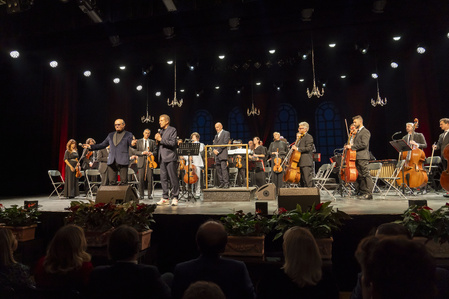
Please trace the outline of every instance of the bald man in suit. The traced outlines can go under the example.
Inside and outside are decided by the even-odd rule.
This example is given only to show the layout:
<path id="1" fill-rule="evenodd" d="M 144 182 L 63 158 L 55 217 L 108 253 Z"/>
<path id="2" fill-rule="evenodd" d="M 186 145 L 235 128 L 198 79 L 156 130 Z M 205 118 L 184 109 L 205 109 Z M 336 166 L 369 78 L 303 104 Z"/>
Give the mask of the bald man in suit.
<path id="1" fill-rule="evenodd" d="M 230 188 L 229 178 L 229 174 L 227 166 L 228 155 L 227 146 L 221 147 L 214 147 L 215 160 L 218 179 L 220 184 L 219 184 L 218 188 Z M 215 127 L 217 134 L 214 139 L 213 145 L 227 145 L 230 139 L 230 132 L 223 130 L 223 125 L 219 122 L 215 123 Z"/>

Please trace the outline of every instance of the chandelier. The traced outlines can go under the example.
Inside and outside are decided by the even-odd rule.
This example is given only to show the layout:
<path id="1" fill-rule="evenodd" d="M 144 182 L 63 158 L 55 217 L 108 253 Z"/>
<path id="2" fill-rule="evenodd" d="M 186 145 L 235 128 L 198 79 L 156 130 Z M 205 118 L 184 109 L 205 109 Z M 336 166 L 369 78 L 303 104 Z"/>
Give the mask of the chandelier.
<path id="1" fill-rule="evenodd" d="M 307 94 L 308 98 L 312 98 L 310 97 L 315 96 L 318 98 L 319 98 L 324 95 L 324 88 L 321 89 L 321 91 L 317 88 L 316 84 L 315 73 L 314 56 L 314 52 L 313 43 L 312 41 L 312 52 L 311 50 L 312 58 L 312 62 L 313 80 L 313 87 L 311 93 L 307 87 Z"/>
<path id="2" fill-rule="evenodd" d="M 148 83 L 148 79 L 147 81 L 146 88 L 147 96 L 146 101 L 147 99 L 146 112 L 146 116 L 142 116 L 141 119 L 142 123 L 153 123 L 154 121 L 154 116 L 149 115 L 148 109 L 149 105 L 149 96 Z"/>
<path id="3" fill-rule="evenodd" d="M 377 105 L 383 106 L 387 104 L 387 98 L 382 99 L 380 96 L 379 87 L 378 78 L 376 78 L 377 88 L 377 98 L 375 101 L 372 97 L 371 101 L 371 105 L 374 107 L 379 106 Z"/>
<path id="4" fill-rule="evenodd" d="M 177 75 L 176 66 L 176 61 L 175 59 L 174 66 L 174 97 L 173 101 L 170 101 L 169 97 L 167 100 L 167 105 L 171 107 L 176 107 L 174 106 L 181 107 L 183 103 L 183 99 L 182 98 L 179 102 L 177 99 L 176 94 L 176 73 Z"/>
<path id="5" fill-rule="evenodd" d="M 248 108 L 247 111 L 247 115 L 250 116 L 259 116 L 260 114 L 260 109 L 256 108 L 254 105 L 253 87 L 253 80 L 251 80 L 251 94 L 252 102 L 251 109 Z"/>

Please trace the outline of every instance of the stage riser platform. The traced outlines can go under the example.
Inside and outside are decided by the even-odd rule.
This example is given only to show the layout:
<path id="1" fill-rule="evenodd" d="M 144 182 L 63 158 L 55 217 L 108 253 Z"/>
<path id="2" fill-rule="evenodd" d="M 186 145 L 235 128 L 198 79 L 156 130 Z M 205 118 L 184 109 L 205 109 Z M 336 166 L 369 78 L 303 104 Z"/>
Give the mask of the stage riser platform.
<path id="1" fill-rule="evenodd" d="M 236 187 L 234 188 L 230 188 L 226 189 L 220 188 L 212 188 L 203 190 L 203 201 L 208 202 L 236 202 L 249 201 L 254 200 L 257 187 L 242 188 L 244 187 Z"/>

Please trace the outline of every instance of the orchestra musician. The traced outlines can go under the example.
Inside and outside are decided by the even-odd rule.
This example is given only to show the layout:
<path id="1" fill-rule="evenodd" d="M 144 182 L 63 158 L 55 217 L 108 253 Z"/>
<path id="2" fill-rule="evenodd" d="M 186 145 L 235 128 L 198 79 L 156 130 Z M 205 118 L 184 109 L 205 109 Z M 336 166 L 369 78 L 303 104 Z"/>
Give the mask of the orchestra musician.
<path id="1" fill-rule="evenodd" d="M 236 185 L 240 187 L 244 187 L 246 184 L 245 185 L 246 177 L 246 155 L 241 155 L 239 154 L 234 157 L 234 163 L 236 168 L 238 169 L 236 181 Z M 241 140 L 234 140 L 232 144 L 237 145 L 237 149 L 242 149 L 243 147 L 239 144 L 243 144 Z M 239 163 L 236 162 L 239 161 Z M 248 151 L 249 153 L 249 148 Z"/>
<path id="2" fill-rule="evenodd" d="M 123 119 L 116 119 L 114 123 L 115 129 L 116 131 L 108 134 L 108 135 L 102 143 L 93 145 L 85 144 L 84 143 L 83 148 L 88 148 L 92 150 L 99 150 L 105 148 L 109 145 L 110 147 L 110 151 L 108 157 L 108 177 L 110 185 L 117 185 L 118 173 L 120 173 L 121 184 L 127 184 L 128 180 L 129 152 L 129 146 L 135 147 L 136 140 L 133 140 L 133 134 L 125 130 L 125 123 Z"/>
<path id="3" fill-rule="evenodd" d="M 177 175 L 177 162 L 178 158 L 177 153 L 177 131 L 175 127 L 170 126 L 170 116 L 164 114 L 159 117 L 159 124 L 161 129 L 159 131 L 155 136 L 155 140 L 158 141 L 159 146 L 158 149 L 158 160 L 160 164 L 160 176 L 162 188 L 163 191 L 161 200 L 156 203 L 159 205 L 169 205 L 169 179 L 172 187 L 171 195 L 172 199 L 171 206 L 178 206 L 178 197 L 180 192 L 179 185 L 179 181 Z"/>
<path id="4" fill-rule="evenodd" d="M 107 164 L 109 153 L 110 145 L 105 148 L 97 151 L 98 152 L 97 157 L 97 159 L 99 163 L 99 170 L 101 178 L 101 186 L 104 186 L 109 184 L 109 182 L 107 174 Z"/>
<path id="5" fill-rule="evenodd" d="M 415 132 L 414 123 L 407 123 L 406 125 L 406 129 L 407 133 L 402 139 L 409 145 L 413 148 L 414 146 L 420 149 L 422 149 L 427 148 L 427 144 L 424 135 L 421 133 Z"/>
<path id="6" fill-rule="evenodd" d="M 82 154 L 80 158 L 81 168 L 84 171 L 90 169 L 92 169 L 94 165 L 94 161 L 96 161 L 97 151 L 90 151 L 89 149 L 85 148 L 84 147 Z M 89 190 L 89 186 L 87 180 L 85 180 L 84 183 L 84 189 L 87 197 L 87 195 Z M 86 140 L 86 144 L 93 145 L 97 142 L 92 138 L 89 138 Z"/>
<path id="7" fill-rule="evenodd" d="M 301 179 L 300 180 L 300 185 L 303 187 L 313 187 L 312 177 L 313 157 L 313 152 L 315 148 L 314 143 L 313 137 L 308 133 L 309 129 L 309 124 L 306 122 L 299 122 L 297 137 L 299 136 L 298 134 L 303 135 L 297 147 L 294 145 L 291 147 L 295 150 L 298 150 L 301 154 L 301 156 L 298 165 L 300 168 Z"/>
<path id="8" fill-rule="evenodd" d="M 140 198 L 144 199 L 145 184 L 147 185 L 148 195 L 148 199 L 153 199 L 152 195 L 153 185 L 153 168 L 149 168 L 149 161 L 148 159 L 152 156 L 154 160 L 157 154 L 157 149 L 156 142 L 149 138 L 151 133 L 151 129 L 145 129 L 143 132 L 143 138 L 139 139 L 136 145 L 136 149 L 132 149 L 133 155 L 137 156 L 137 175 L 139 183 L 139 190 Z"/>
<path id="9" fill-rule="evenodd" d="M 79 156 L 76 146 L 77 147 L 76 141 L 74 139 L 70 139 L 67 143 L 65 152 L 64 157 L 64 161 L 66 165 L 65 170 L 65 181 L 63 193 L 65 198 L 73 198 L 79 195 L 79 188 L 78 179 L 76 176 L 76 167 L 81 166 L 78 160 Z"/>
<path id="10" fill-rule="evenodd" d="M 200 142 L 200 137 L 199 133 L 195 132 L 193 133 L 192 133 L 190 138 L 192 143 L 199 143 L 200 147 L 199 154 L 194 156 L 190 156 L 190 162 L 187 162 L 186 165 L 190 165 L 191 162 L 195 167 L 195 172 L 198 178 L 198 180 L 194 185 L 193 190 L 196 190 L 195 191 L 194 195 L 195 199 L 199 199 L 201 194 L 201 176 L 202 168 L 204 167 L 204 163 L 203 158 L 205 146 L 204 144 Z M 188 156 L 183 156 L 186 161 L 188 160 Z"/>
<path id="11" fill-rule="evenodd" d="M 439 137 L 438 141 L 436 145 L 433 145 L 433 149 L 442 151 L 441 152 L 441 157 L 443 166 L 443 170 L 447 169 L 448 162 L 445 157 L 444 158 L 443 152 L 445 148 L 449 143 L 449 118 L 443 118 L 439 120 L 440 127 L 443 131 L 444 132 L 439 135 Z M 449 193 L 447 193 L 442 196 L 446 197 L 449 197 Z"/>
<path id="12" fill-rule="evenodd" d="M 358 172 L 359 184 L 359 190 L 361 194 L 358 198 L 363 199 L 369 200 L 373 199 L 372 195 L 372 191 L 374 186 L 370 173 L 368 169 L 368 165 L 370 157 L 369 148 L 370 134 L 369 130 L 364 127 L 363 123 L 363 119 L 360 115 L 356 115 L 358 116 L 353 117 L 353 123 L 357 131 L 352 144 L 345 145 L 345 148 L 355 150 L 356 152 L 356 168 Z"/>
<path id="13" fill-rule="evenodd" d="M 275 158 L 280 158 L 281 164 L 285 157 L 288 152 L 288 144 L 281 140 L 281 136 L 279 132 L 274 132 L 273 135 L 274 140 L 271 143 L 269 147 L 268 152 L 271 156 L 271 175 L 272 181 L 276 187 L 276 194 L 279 194 L 279 189 L 283 187 L 283 180 L 284 170 L 278 173 L 274 171 L 275 162 Z"/>
<path id="14" fill-rule="evenodd" d="M 215 167 L 217 171 L 217 174 L 220 185 L 219 184 L 218 188 L 229 188 L 230 186 L 229 178 L 229 174 L 227 166 L 227 162 L 228 156 L 227 146 L 221 147 L 214 147 L 213 151 L 215 155 Z M 217 133 L 213 141 L 213 145 L 227 145 L 230 137 L 230 133 L 223 129 L 223 125 L 218 121 L 215 125 L 215 129 Z"/>
<path id="15" fill-rule="evenodd" d="M 253 151 L 253 155 L 250 155 L 249 158 L 256 162 L 255 173 L 255 183 L 257 187 L 262 187 L 265 183 L 265 169 L 264 164 L 265 156 L 265 151 L 264 147 L 260 144 L 260 138 L 258 137 L 254 137 L 253 140 L 255 147 Z"/>

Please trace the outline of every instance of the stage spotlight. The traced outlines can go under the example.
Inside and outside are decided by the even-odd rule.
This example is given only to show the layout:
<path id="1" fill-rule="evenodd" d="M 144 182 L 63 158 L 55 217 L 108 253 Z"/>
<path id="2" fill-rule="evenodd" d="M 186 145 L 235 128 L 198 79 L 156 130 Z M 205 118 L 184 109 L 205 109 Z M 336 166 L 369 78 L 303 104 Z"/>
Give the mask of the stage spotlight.
<path id="1" fill-rule="evenodd" d="M 301 79 L 300 77 L 299 82 L 304 82 L 306 80 L 302 78 Z"/>
<path id="2" fill-rule="evenodd" d="M 271 54 L 273 54 L 277 51 L 274 49 L 273 49 L 269 50 L 270 55 Z"/>
<path id="3" fill-rule="evenodd" d="M 372 73 L 371 76 L 373 79 L 377 79 L 378 78 L 378 74 L 376 73 Z"/>
<path id="4" fill-rule="evenodd" d="M 126 66 L 122 65 L 123 66 L 119 66 L 119 67 L 121 70 L 125 70 L 126 68 Z"/>
<path id="5" fill-rule="evenodd" d="M 186 91 L 184 89 L 180 89 L 180 92 L 183 93 Z"/>
<path id="6" fill-rule="evenodd" d="M 120 83 L 120 79 L 119 78 L 115 78 L 114 77 L 113 82 L 116 84 Z"/>
<path id="7" fill-rule="evenodd" d="M 302 57 L 303 60 L 307 60 L 308 56 L 308 54 L 303 54 Z"/>
<path id="8" fill-rule="evenodd" d="M 203 94 L 204 90 L 202 89 L 201 90 L 197 90 L 195 93 L 197 98 L 198 97 L 199 97 Z"/>
<path id="9" fill-rule="evenodd" d="M 418 46 L 417 49 L 417 53 L 422 54 L 423 54 L 427 51 L 426 50 L 423 46 Z"/>
<path id="10" fill-rule="evenodd" d="M 344 75 L 341 75 L 340 78 L 342 79 L 344 79 L 348 76 Z"/>
<path id="11" fill-rule="evenodd" d="M 282 83 L 274 83 L 273 86 L 277 91 L 280 91 L 283 85 Z"/>
<path id="12" fill-rule="evenodd" d="M 160 95 L 161 97 L 161 92 L 159 91 L 158 90 L 155 94 L 155 96 L 159 97 Z"/>
<path id="13" fill-rule="evenodd" d="M 10 56 L 15 59 L 19 57 L 20 55 L 21 54 L 17 51 L 15 50 L 10 52 Z"/>
<path id="14" fill-rule="evenodd" d="M 223 60 L 225 57 L 225 55 L 220 55 L 217 57 L 221 60 Z"/>
<path id="15" fill-rule="evenodd" d="M 83 75 L 86 77 L 90 77 L 91 75 L 91 71 L 89 70 L 85 70 L 87 71 L 84 71 Z"/>
<path id="16" fill-rule="evenodd" d="M 220 89 L 220 86 L 215 86 L 216 91 L 217 90 Z"/>
<path id="17" fill-rule="evenodd" d="M 199 63 L 195 61 L 191 60 L 186 63 L 186 64 L 189 70 L 193 71 L 198 67 Z"/>
<path id="18" fill-rule="evenodd" d="M 256 82 L 256 85 L 259 86 L 261 85 L 261 82 Z"/>
<path id="19" fill-rule="evenodd" d="M 138 85 L 136 88 L 137 91 L 141 91 L 143 89 L 142 85 Z"/>
<path id="20" fill-rule="evenodd" d="M 401 38 L 401 36 L 394 36 L 393 39 L 395 41 L 399 41 Z"/>
<path id="21" fill-rule="evenodd" d="M 334 48 L 336 45 L 336 43 L 331 43 L 330 42 L 329 47 Z"/>
<path id="22" fill-rule="evenodd" d="M 168 60 L 167 63 L 168 64 L 170 65 L 173 64 L 173 60 Z"/>
<path id="23" fill-rule="evenodd" d="M 51 61 L 49 64 L 52 68 L 56 68 L 58 66 L 58 62 L 56 61 Z"/>
<path id="24" fill-rule="evenodd" d="M 391 61 L 390 66 L 393 68 L 398 68 L 398 63 L 394 61 Z"/>

